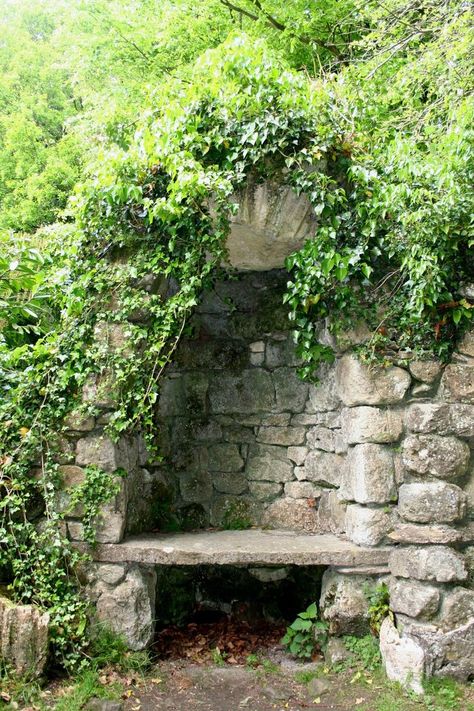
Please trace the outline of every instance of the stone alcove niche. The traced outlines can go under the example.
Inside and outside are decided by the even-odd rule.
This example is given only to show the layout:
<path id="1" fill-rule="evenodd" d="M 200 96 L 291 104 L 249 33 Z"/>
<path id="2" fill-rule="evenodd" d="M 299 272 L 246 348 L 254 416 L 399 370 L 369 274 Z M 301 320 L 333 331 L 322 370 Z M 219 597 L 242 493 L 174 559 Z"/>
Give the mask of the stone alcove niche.
<path id="1" fill-rule="evenodd" d="M 229 244 L 233 273 L 203 297 L 193 320 L 193 334 L 183 340 L 163 380 L 158 412 L 163 462 L 151 462 L 138 436 L 111 443 L 102 430 L 113 401 L 99 382 L 88 383 L 83 396 L 103 413 L 97 418 L 70 418 L 67 424 L 72 455 L 63 469 L 66 481 L 80 475 L 80 468 L 92 462 L 112 472 L 119 467 L 128 471 L 116 500 L 105 509 L 87 585 L 99 616 L 125 634 L 132 649 L 148 645 L 154 632 L 157 566 L 228 565 L 260 567 L 325 566 L 320 608 L 336 635 L 366 617 L 367 603 L 363 590 L 387 579 L 397 627 L 388 619 L 382 631 L 381 645 L 389 674 L 419 689 L 421 673 L 470 677 L 474 672 L 474 593 L 472 589 L 473 545 L 474 337 L 465 335 L 451 364 L 407 360 L 403 367 L 367 368 L 350 353 L 351 346 L 368 336 L 363 326 L 335 342 L 336 362 L 322 371 L 319 387 L 300 382 L 296 374 L 297 362 L 281 297 L 285 279 L 282 260 L 315 230 L 306 199 L 296 197 L 289 188 L 266 184 L 250 187 L 238 198 L 241 208 L 234 222 Z M 81 541 L 81 520 L 71 517 L 67 525 L 72 540 Z M 119 324 L 105 328 L 112 348 L 120 343 Z M 210 526 L 245 530 L 185 531 Z"/>

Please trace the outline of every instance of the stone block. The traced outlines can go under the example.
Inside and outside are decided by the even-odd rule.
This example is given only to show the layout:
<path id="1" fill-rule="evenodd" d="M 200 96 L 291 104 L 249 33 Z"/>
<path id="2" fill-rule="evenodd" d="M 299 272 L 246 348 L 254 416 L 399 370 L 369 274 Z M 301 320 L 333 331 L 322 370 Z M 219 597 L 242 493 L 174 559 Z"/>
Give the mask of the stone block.
<path id="1" fill-rule="evenodd" d="M 294 473 L 299 480 L 307 480 L 315 483 L 337 487 L 340 484 L 342 472 L 345 461 L 343 456 L 317 450 L 309 451 L 303 466 L 298 468 L 300 471 Z"/>
<path id="2" fill-rule="evenodd" d="M 444 479 L 454 479 L 464 474 L 468 468 L 470 456 L 470 450 L 466 443 L 454 437 L 448 436 L 444 437 L 436 435 L 411 435 L 404 440 L 402 448 L 402 457 L 403 463 L 409 470 L 420 474 L 433 476 Z"/>
<path id="3" fill-rule="evenodd" d="M 262 522 L 263 527 L 278 529 L 287 529 L 296 531 L 317 532 L 318 528 L 316 509 L 300 499 L 283 498 L 279 498 L 269 505 L 266 509 L 263 515 Z"/>
<path id="4" fill-rule="evenodd" d="M 129 569 L 124 579 L 116 585 L 111 585 L 99 579 L 92 587 L 90 594 L 95 603 L 94 607 L 96 616 L 99 621 L 106 624 L 115 632 L 123 636 L 129 648 L 134 651 L 143 650 L 151 643 L 154 634 L 156 573 L 153 569 L 149 569 L 142 566 L 136 566 Z"/>
<path id="5" fill-rule="evenodd" d="M 415 379 L 427 384 L 431 384 L 438 378 L 441 373 L 442 369 L 441 363 L 434 360 L 427 360 L 423 361 L 411 360 L 409 363 L 409 368 L 410 372 Z"/>
<path id="6" fill-rule="evenodd" d="M 349 450 L 347 458 L 347 467 L 352 494 L 351 499 L 359 503 L 386 503 L 397 499 L 397 489 L 395 481 L 395 474 L 394 459 L 392 451 L 383 445 L 373 444 L 360 444 Z"/>
<path id="7" fill-rule="evenodd" d="M 401 436 L 403 429 L 402 417 L 399 412 L 391 410 L 383 410 L 379 408 L 366 406 L 360 406 L 351 408 L 344 408 L 341 415 L 341 421 L 342 433 L 349 444 L 366 443 L 387 443 L 396 442 Z"/>
<path id="8" fill-rule="evenodd" d="M 122 465 L 117 445 L 109 438 L 103 435 L 84 437 L 78 441 L 76 448 L 76 463 L 80 466 L 95 465 L 104 470 L 112 473 Z"/>
<path id="9" fill-rule="evenodd" d="M 377 584 L 377 579 L 360 575 L 355 576 L 343 575 L 329 568 L 323 573 L 320 603 L 320 608 L 323 619 L 329 623 L 329 633 L 336 636 L 347 635 L 363 635 L 369 632 L 369 618 L 368 611 L 369 605 L 367 591 Z"/>
<path id="10" fill-rule="evenodd" d="M 309 428 L 307 435 L 306 443 L 310 449 L 320 449 L 329 452 L 335 452 L 335 441 L 336 435 L 334 430 L 319 426 Z"/>
<path id="11" fill-rule="evenodd" d="M 212 479 L 210 474 L 206 471 L 197 471 L 195 472 L 190 472 L 180 475 L 179 482 L 180 492 L 184 502 L 189 503 L 193 503 L 208 504 L 212 495 Z"/>
<path id="12" fill-rule="evenodd" d="M 392 575 L 397 577 L 440 582 L 450 582 L 466 580 L 468 574 L 464 557 L 447 546 L 420 547 L 412 546 L 395 549 L 390 555 L 389 564 Z"/>
<path id="13" fill-rule="evenodd" d="M 345 406 L 395 404 L 402 401 L 411 383 L 411 378 L 408 372 L 398 367 L 392 366 L 387 368 L 377 367 L 369 367 L 361 363 L 355 356 L 345 355 L 338 362 L 336 368 L 336 390 Z"/>
<path id="14" fill-rule="evenodd" d="M 48 613 L 43 613 L 36 607 L 32 605 L 18 605 L 0 595 L 0 659 L 14 670 L 16 674 L 31 676 L 37 678 L 43 674 L 48 660 L 49 646 L 49 626 L 50 618 Z"/>
<path id="15" fill-rule="evenodd" d="M 395 529 L 388 536 L 391 540 L 397 543 L 436 544 L 448 544 L 457 542 L 462 539 L 462 533 L 458 530 L 445 525 L 422 525 L 401 523 L 396 525 Z"/>
<path id="16" fill-rule="evenodd" d="M 267 502 L 273 500 L 283 492 L 283 484 L 269 481 L 249 481 L 248 486 L 251 496 L 255 497 L 259 501 Z"/>
<path id="17" fill-rule="evenodd" d="M 466 332 L 457 346 L 457 351 L 462 354 L 472 358 L 474 358 L 474 331 Z"/>
<path id="18" fill-rule="evenodd" d="M 308 448 L 301 446 L 289 446 L 287 452 L 288 459 L 289 459 L 295 463 L 296 465 L 301 466 L 304 462 L 308 453 Z"/>
<path id="19" fill-rule="evenodd" d="M 231 472 L 233 473 L 214 473 L 212 477 L 214 488 L 220 493 L 226 493 L 238 495 L 243 493 L 246 491 L 248 484 L 247 480 L 243 473 Z"/>
<path id="20" fill-rule="evenodd" d="M 106 370 L 100 374 L 90 375 L 83 386 L 82 397 L 83 402 L 92 404 L 99 408 L 114 408 L 117 403 L 117 398 L 116 383 L 114 375 L 110 370 Z"/>
<path id="21" fill-rule="evenodd" d="M 337 534 L 345 532 L 345 520 L 347 505 L 339 499 L 337 490 L 326 490 L 322 492 L 319 502 L 318 513 L 318 521 L 321 532 L 328 532 Z"/>
<path id="22" fill-rule="evenodd" d="M 208 465 L 210 471 L 231 472 L 236 472 L 242 469 L 244 462 L 239 451 L 239 447 L 235 444 L 216 444 L 209 447 L 208 454 Z"/>
<path id="23" fill-rule="evenodd" d="M 437 613 L 441 598 L 440 591 L 435 587 L 423 584 L 418 582 L 392 578 L 389 585 L 390 597 L 390 608 L 396 613 L 400 613 L 415 618 L 419 618 L 430 619 Z"/>
<path id="24" fill-rule="evenodd" d="M 461 587 L 457 587 L 445 593 L 439 619 L 440 626 L 445 631 L 454 629 L 463 625 L 470 621 L 474 622 L 474 590 Z"/>
<path id="25" fill-rule="evenodd" d="M 210 520 L 211 526 L 224 526 L 225 528 L 246 527 L 256 523 L 260 520 L 262 504 L 258 501 L 256 497 L 244 496 L 238 496 L 228 494 L 224 495 L 215 496 L 211 503 L 210 512 Z"/>
<path id="26" fill-rule="evenodd" d="M 448 399 L 456 401 L 474 404 L 474 367 L 470 365 L 460 364 L 449 364 L 445 369 L 441 382 L 441 394 Z"/>
<path id="27" fill-rule="evenodd" d="M 399 490 L 399 498 L 398 511 L 401 517 L 409 521 L 419 523 L 450 523 L 461 519 L 466 515 L 467 496 L 458 486 L 441 482 L 403 484 Z"/>
<path id="28" fill-rule="evenodd" d="M 340 399 L 336 390 L 335 377 L 335 365 L 324 364 L 317 370 L 317 375 L 319 379 L 319 383 L 309 385 L 308 396 L 308 401 L 306 405 L 306 412 L 311 413 L 316 413 L 333 411 L 339 408 L 340 404 Z"/>
<path id="29" fill-rule="evenodd" d="M 294 369 L 286 368 L 279 368 L 272 372 L 273 383 L 275 388 L 276 408 L 280 411 L 286 411 L 294 413 L 301 413 L 304 409 L 308 393 L 308 384 L 300 379 Z"/>
<path id="30" fill-rule="evenodd" d="M 346 511 L 345 528 L 348 538 L 358 545 L 367 546 L 375 546 L 381 543 L 393 526 L 391 515 L 383 509 L 373 509 L 357 505 L 349 505 Z"/>
<path id="31" fill-rule="evenodd" d="M 418 403 L 410 406 L 406 413 L 405 420 L 407 428 L 413 432 L 424 434 L 453 435 L 461 437 L 474 437 L 474 406 L 469 404 L 447 403 Z"/>
<path id="32" fill-rule="evenodd" d="M 260 427 L 256 438 L 258 442 L 279 445 L 294 446 L 303 444 L 305 439 L 306 431 L 304 427 Z"/>
<path id="33" fill-rule="evenodd" d="M 66 429 L 78 432 L 85 432 L 92 431 L 95 426 L 95 417 L 86 414 L 77 409 L 69 413 L 64 422 Z"/>
<path id="34" fill-rule="evenodd" d="M 321 495 L 322 489 L 311 482 L 307 481 L 294 481 L 285 483 L 284 489 L 285 495 L 294 499 L 302 499 L 306 498 L 313 499 L 318 499 Z"/>
<path id="35" fill-rule="evenodd" d="M 291 424 L 295 426 L 321 425 L 322 426 L 332 428 L 340 428 L 340 411 L 327 411 L 329 412 L 305 413 L 294 415 L 291 419 Z"/>
<path id="36" fill-rule="evenodd" d="M 267 343 L 265 354 L 265 363 L 267 368 L 272 369 L 285 366 L 295 367 L 301 364 L 301 359 L 296 356 L 295 345 L 291 337 L 289 337 L 282 341 L 278 341 L 272 340 Z"/>
<path id="37" fill-rule="evenodd" d="M 382 624 L 380 632 L 380 649 L 384 668 L 388 678 L 392 681 L 397 682 L 417 694 L 423 694 L 423 679 L 425 667 L 425 656 L 423 648 L 414 639 L 402 637 L 399 633 L 390 617 L 386 617 Z"/>
<path id="38" fill-rule="evenodd" d="M 275 393 L 273 384 L 270 374 L 261 369 L 255 368 L 243 371 L 239 376 L 227 375 L 211 379 L 209 386 L 209 400 L 212 413 L 219 414 L 230 414 L 234 413 L 247 415 L 251 413 L 266 412 L 273 410 L 275 402 Z"/>

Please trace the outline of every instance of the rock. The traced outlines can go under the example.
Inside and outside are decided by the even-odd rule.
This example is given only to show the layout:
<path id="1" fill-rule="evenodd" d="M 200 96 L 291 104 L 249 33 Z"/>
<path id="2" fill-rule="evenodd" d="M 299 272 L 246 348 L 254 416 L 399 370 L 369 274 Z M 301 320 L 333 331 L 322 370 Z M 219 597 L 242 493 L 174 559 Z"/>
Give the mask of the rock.
<path id="1" fill-rule="evenodd" d="M 331 691 L 331 683 L 324 679 L 316 678 L 312 678 L 308 683 L 307 688 L 309 696 L 313 699 L 327 694 Z"/>
<path id="2" fill-rule="evenodd" d="M 316 225 L 315 215 L 308 198 L 303 194 L 299 195 L 289 186 L 268 180 L 260 184 L 249 180 L 243 189 L 233 197 L 239 206 L 237 214 L 231 216 L 231 228 L 227 243 L 230 264 L 236 269 L 257 271 L 274 269 L 283 267 L 287 256 L 301 247 L 309 236 L 313 236 Z"/>
<path id="3" fill-rule="evenodd" d="M 347 461 L 348 482 L 351 494 L 350 499 L 354 500 L 359 503 L 386 503 L 397 499 L 397 488 L 395 482 L 395 471 L 393 454 L 391 450 L 383 445 L 373 444 L 360 444 L 349 450 Z"/>
<path id="4" fill-rule="evenodd" d="M 90 436 L 78 440 L 76 448 L 76 463 L 80 466 L 85 466 L 93 464 L 106 471 L 113 472 L 122 465 L 122 460 L 117 445 L 109 438 L 102 435 Z"/>
<path id="5" fill-rule="evenodd" d="M 274 457 L 273 452 L 279 448 L 273 447 L 267 451 L 260 449 L 251 450 L 248 460 L 246 471 L 247 476 L 249 480 L 255 480 L 275 482 L 284 482 L 293 480 L 293 466 L 290 461 L 281 459 Z M 255 451 L 258 456 L 253 456 Z"/>
<path id="6" fill-rule="evenodd" d="M 404 465 L 410 470 L 420 474 L 428 474 L 444 479 L 451 479 L 459 477 L 467 471 L 470 457 L 470 451 L 468 445 L 455 437 L 443 437 L 436 435 L 411 435 L 404 440 L 402 448 L 402 457 Z"/>
<path id="7" fill-rule="evenodd" d="M 248 483 L 249 493 L 259 501 L 267 502 L 273 500 L 282 493 L 283 487 L 281 483 L 266 481 L 251 481 Z"/>
<path id="8" fill-rule="evenodd" d="M 236 472 L 243 468 L 244 462 L 240 454 L 238 446 L 234 444 L 215 444 L 210 447 L 208 451 L 209 455 L 208 464 L 210 471 L 229 472 Z"/>
<path id="9" fill-rule="evenodd" d="M 331 666 L 349 661 L 353 659 L 353 655 L 347 648 L 342 640 L 336 637 L 333 637 L 329 639 L 324 652 L 324 657 L 327 664 Z"/>
<path id="10" fill-rule="evenodd" d="M 299 499 L 312 498 L 316 499 L 320 497 L 322 493 L 322 489 L 311 482 L 307 481 L 293 481 L 285 484 L 284 489 L 285 495 L 294 499 Z"/>
<path id="11" fill-rule="evenodd" d="M 297 375 L 295 369 L 285 368 L 280 368 L 272 372 L 272 376 L 275 389 L 276 405 L 278 411 L 286 411 L 294 413 L 301 413 L 304 409 L 308 394 L 308 384 L 300 379 Z"/>
<path id="12" fill-rule="evenodd" d="M 470 331 L 465 333 L 463 337 L 457 346 L 457 351 L 462 354 L 472 358 L 474 358 L 474 331 Z"/>
<path id="13" fill-rule="evenodd" d="M 396 613 L 401 613 L 414 618 L 419 618 L 430 619 L 437 613 L 440 602 L 440 592 L 437 588 L 412 581 L 409 581 L 393 578 L 390 582 L 389 588 L 390 592 L 390 608 Z"/>
<path id="14" fill-rule="evenodd" d="M 328 412 L 321 412 L 312 414 L 310 413 L 305 413 L 294 415 L 291 419 L 291 424 L 297 426 L 301 425 L 305 426 L 312 425 L 320 425 L 331 428 L 338 428 L 340 425 L 340 413 L 337 411 L 332 411 Z"/>
<path id="15" fill-rule="evenodd" d="M 0 595 L 0 659 L 9 666 L 19 675 L 27 675 L 36 678 L 42 676 L 48 660 L 49 646 L 49 626 L 50 618 L 48 613 L 42 613 L 35 605 L 18 605 Z"/>
<path id="16" fill-rule="evenodd" d="M 349 444 L 366 443 L 388 443 L 395 442 L 400 438 L 403 428 L 402 418 L 399 412 L 391 410 L 384 410 L 375 407 L 361 406 L 360 407 L 344 408 L 341 415 L 341 423 L 343 434 Z"/>
<path id="17" fill-rule="evenodd" d="M 469 621 L 474 621 L 474 590 L 469 590 L 465 588 L 459 587 L 447 592 L 444 597 L 442 608 L 440 614 L 440 622 L 443 630 L 451 630 L 466 624 Z"/>
<path id="18" fill-rule="evenodd" d="M 357 505 L 349 505 L 347 508 L 345 522 L 345 528 L 348 538 L 358 545 L 367 546 L 376 546 L 384 539 L 392 527 L 392 520 L 390 514 L 383 509 L 373 509 Z"/>
<path id="19" fill-rule="evenodd" d="M 430 581 L 443 582 L 461 581 L 467 578 L 466 562 L 462 555 L 445 546 L 433 546 L 422 548 L 412 546 L 396 549 L 390 553 L 389 565 L 392 575 L 399 577 Z"/>
<path id="20" fill-rule="evenodd" d="M 403 399 L 410 385 L 411 379 L 408 372 L 400 368 L 393 366 L 385 369 L 380 367 L 370 368 L 364 365 L 352 355 L 345 355 L 339 361 L 336 367 L 336 389 L 345 406 L 395 404 Z"/>
<path id="21" fill-rule="evenodd" d="M 256 353 L 261 353 L 265 351 L 265 342 L 263 341 L 256 341 L 258 342 L 250 343 L 249 347 L 251 352 Z"/>
<path id="22" fill-rule="evenodd" d="M 474 367 L 470 365 L 458 364 L 449 364 L 445 369 L 441 382 L 441 392 L 445 397 L 456 401 L 474 404 Z"/>
<path id="23" fill-rule="evenodd" d="M 211 504 L 210 511 L 210 520 L 211 526 L 226 527 L 231 529 L 235 527 L 244 528 L 250 526 L 259 515 L 259 508 L 261 505 L 255 496 L 238 496 L 228 494 L 224 495 L 215 496 Z"/>
<path id="24" fill-rule="evenodd" d="M 468 404 L 426 403 L 412 404 L 407 411 L 405 419 L 408 429 L 414 432 L 425 434 L 452 435 L 463 437 L 474 437 L 474 406 Z"/>
<path id="25" fill-rule="evenodd" d="M 314 449 L 320 449 L 329 452 L 334 452 L 335 448 L 335 431 L 328 428 L 317 426 L 309 429 L 306 442 L 309 448 Z"/>
<path id="26" fill-rule="evenodd" d="M 396 526 L 394 530 L 388 534 L 388 538 L 397 543 L 437 544 L 447 544 L 456 542 L 462 540 L 462 534 L 459 530 L 443 525 L 427 525 L 405 524 L 401 523 Z"/>
<path id="27" fill-rule="evenodd" d="M 336 490 L 322 491 L 319 502 L 318 513 L 318 521 L 321 532 L 342 533 L 345 531 L 345 521 L 347 504 L 340 500 Z"/>
<path id="28" fill-rule="evenodd" d="M 398 682 L 415 693 L 420 694 L 424 693 L 422 684 L 424 672 L 425 658 L 423 649 L 416 641 L 409 638 L 401 637 L 390 617 L 386 617 L 382 624 L 380 631 L 380 649 L 386 674 L 390 680 Z"/>
<path id="29" fill-rule="evenodd" d="M 93 430 L 95 426 L 95 416 L 87 415 L 79 410 L 75 410 L 70 412 L 68 416 L 64 419 L 64 424 L 67 429 L 79 432 L 85 432 Z"/>
<path id="30" fill-rule="evenodd" d="M 278 499 L 269 505 L 263 514 L 262 523 L 263 527 L 287 529 L 299 531 L 318 532 L 318 525 L 316 509 L 305 502 L 301 500 L 287 498 L 285 499 Z"/>
<path id="31" fill-rule="evenodd" d="M 180 475 L 179 482 L 180 492 L 183 499 L 186 503 L 199 503 L 206 504 L 210 501 L 212 494 L 212 476 L 206 471 L 198 471 L 196 472 L 191 472 Z"/>
<path id="32" fill-rule="evenodd" d="M 289 446 L 287 452 L 288 459 L 289 459 L 299 466 L 303 464 L 309 451 L 307 447 L 297 446 Z"/>
<path id="33" fill-rule="evenodd" d="M 339 485 L 344 465 L 344 458 L 340 455 L 314 450 L 308 453 L 303 466 L 294 472 L 298 479 L 312 481 L 313 483 L 324 484 L 336 487 Z"/>
<path id="34" fill-rule="evenodd" d="M 398 511 L 401 517 L 409 521 L 420 523 L 450 523 L 461 519 L 466 515 L 467 496 L 458 486 L 441 482 L 403 484 L 399 490 Z"/>
<path id="35" fill-rule="evenodd" d="M 262 686 L 262 692 L 269 700 L 279 702 L 277 701 L 283 702 L 288 700 L 293 693 L 288 689 L 282 689 L 274 686 L 268 685 Z"/>
<path id="36" fill-rule="evenodd" d="M 368 610 L 369 604 L 366 592 L 377 582 L 373 578 L 362 576 L 346 576 L 328 568 L 323 574 L 320 604 L 320 608 L 323 619 L 329 623 L 329 634 L 334 635 L 363 635 L 368 633 L 369 626 L 368 619 Z"/>
<path id="37" fill-rule="evenodd" d="M 264 583 L 278 582 L 287 578 L 289 574 L 289 568 L 285 567 L 274 568 L 262 567 L 258 567 L 256 568 L 249 568 L 248 571 L 251 575 L 261 582 Z"/>
<path id="38" fill-rule="evenodd" d="M 113 374 L 110 370 L 106 370 L 100 374 L 90 375 L 83 386 L 82 397 L 83 402 L 92 404 L 97 407 L 106 409 L 115 407 L 118 395 L 116 389 L 116 382 Z"/>
<path id="39" fill-rule="evenodd" d="M 247 478 L 241 473 L 233 472 L 231 473 L 214 473 L 212 477 L 212 482 L 214 487 L 218 492 L 238 495 L 244 493 L 248 486 Z"/>
<path id="40" fill-rule="evenodd" d="M 324 364 L 318 368 L 317 375 L 320 381 L 315 385 L 309 385 L 308 396 L 308 401 L 306 405 L 306 412 L 311 413 L 317 413 L 333 411 L 340 407 L 340 398 L 336 391 L 335 378 L 335 369 L 334 365 Z"/>
<path id="41" fill-rule="evenodd" d="M 270 444 L 291 446 L 303 444 L 306 432 L 305 428 L 301 427 L 260 427 L 257 436 L 257 441 Z"/>
<path id="42" fill-rule="evenodd" d="M 425 384 L 421 383 L 423 384 L 414 385 L 412 388 L 411 393 L 412 397 L 417 397 L 424 398 L 426 397 L 429 392 L 430 394 L 432 390 L 432 386 Z"/>
<path id="43" fill-rule="evenodd" d="M 236 376 L 226 374 L 218 378 L 211 379 L 208 392 L 211 411 L 217 414 L 225 414 L 238 413 L 245 414 L 272 411 L 274 404 L 274 388 L 270 374 L 261 369 L 255 368 L 243 371 L 240 375 Z"/>
<path id="44" fill-rule="evenodd" d="M 429 360 L 423 361 L 411 360 L 409 363 L 409 370 L 414 378 L 424 383 L 432 384 L 437 379 L 441 372 L 442 368 L 441 364 L 437 361 Z"/>
<path id="45" fill-rule="evenodd" d="M 135 566 L 128 570 L 124 580 L 115 586 L 99 580 L 91 587 L 89 592 L 95 605 L 95 612 L 99 621 L 108 625 L 113 631 L 124 636 L 128 647 L 135 651 L 145 649 L 152 640 L 154 632 L 156 573 L 153 569 L 149 569 L 142 566 Z"/>

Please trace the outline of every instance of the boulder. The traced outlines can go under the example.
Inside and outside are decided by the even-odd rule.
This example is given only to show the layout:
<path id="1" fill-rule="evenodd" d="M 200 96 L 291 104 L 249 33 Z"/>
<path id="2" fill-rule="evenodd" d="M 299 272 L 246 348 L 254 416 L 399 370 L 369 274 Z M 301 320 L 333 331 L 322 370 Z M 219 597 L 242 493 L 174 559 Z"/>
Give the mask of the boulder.
<path id="1" fill-rule="evenodd" d="M 417 694 L 423 694 L 423 680 L 425 661 L 424 649 L 413 639 L 401 637 L 391 618 L 387 616 L 382 624 L 380 631 L 380 649 L 384 668 L 389 680 L 397 682 Z"/>
<path id="2" fill-rule="evenodd" d="M 454 437 L 448 436 L 444 437 L 436 435 L 411 435 L 404 440 L 402 450 L 402 457 L 404 465 L 410 470 L 419 474 L 435 476 L 442 479 L 454 479 L 464 474 L 468 468 L 470 456 L 469 446 L 464 442 Z"/>
<path id="3" fill-rule="evenodd" d="M 443 630 L 451 630 L 466 624 L 469 621 L 474 621 L 474 590 L 458 587 L 445 593 L 440 614 L 440 625 Z"/>
<path id="4" fill-rule="evenodd" d="M 400 613 L 415 618 L 431 619 L 437 612 L 439 607 L 441 597 L 440 592 L 437 588 L 417 582 L 392 578 L 389 585 L 390 595 L 390 608 L 396 613 Z"/>
<path id="5" fill-rule="evenodd" d="M 399 577 L 440 582 L 450 582 L 466 580 L 468 574 L 464 557 L 446 546 L 434 546 L 422 547 L 411 546 L 396 549 L 390 553 L 389 565 L 392 575 Z"/>
<path id="6" fill-rule="evenodd" d="M 457 485 L 440 482 L 428 482 L 424 483 L 403 484 L 399 490 L 398 511 L 401 517 L 409 521 L 419 523 L 450 523 L 461 519 L 466 515 L 467 496 Z"/>
<path id="7" fill-rule="evenodd" d="M 373 509 L 357 505 L 348 505 L 345 520 L 345 528 L 348 538 L 358 545 L 365 546 L 376 546 L 385 538 L 393 526 L 391 515 L 383 509 L 377 508 Z"/>
<path id="8" fill-rule="evenodd" d="M 376 444 L 359 444 L 349 450 L 347 460 L 348 484 L 351 494 L 350 499 L 362 504 L 377 503 L 386 503 L 397 499 L 397 489 L 395 481 L 395 470 L 393 452 L 387 447 Z"/>
<path id="9" fill-rule="evenodd" d="M 402 416 L 399 412 L 391 410 L 384 410 L 380 408 L 365 406 L 344 408 L 341 417 L 341 423 L 343 435 L 349 444 L 368 443 L 388 443 L 395 442 L 400 438 L 403 428 Z"/>
<path id="10" fill-rule="evenodd" d="M 409 363 L 409 368 L 410 372 L 415 379 L 428 384 L 432 384 L 439 376 L 442 370 L 442 366 L 438 361 L 430 360 L 421 361 L 415 360 L 411 360 Z"/>
<path id="11" fill-rule="evenodd" d="M 463 437 L 474 437 L 474 405 L 453 403 L 452 404 L 442 403 L 418 403 L 410 406 L 407 411 L 405 419 L 406 424 L 409 430 L 413 432 L 425 434 L 452 435 Z"/>
<path id="12" fill-rule="evenodd" d="M 441 383 L 441 391 L 442 395 L 449 399 L 462 402 L 474 404 L 474 366 L 463 364 L 449 364 L 445 369 Z"/>
<path id="13" fill-rule="evenodd" d="M 367 591 L 376 585 L 376 579 L 366 576 L 359 575 L 355 576 L 343 575 L 329 568 L 323 574 L 320 604 L 320 608 L 323 619 L 329 623 L 329 633 L 336 636 L 347 635 L 363 635 L 368 633 L 369 627 L 369 620 L 368 611 L 369 605 Z"/>
<path id="14" fill-rule="evenodd" d="M 335 454 L 316 450 L 309 452 L 302 467 L 298 467 L 295 471 L 296 477 L 300 480 L 307 480 L 315 483 L 337 487 L 340 483 L 342 472 L 344 465 L 344 457 Z"/>
<path id="15" fill-rule="evenodd" d="M 336 367 L 336 389 L 345 406 L 395 404 L 402 401 L 411 383 L 410 375 L 406 370 L 393 366 L 387 368 L 377 367 L 369 367 L 363 364 L 354 355 L 345 355 L 339 361 Z"/>

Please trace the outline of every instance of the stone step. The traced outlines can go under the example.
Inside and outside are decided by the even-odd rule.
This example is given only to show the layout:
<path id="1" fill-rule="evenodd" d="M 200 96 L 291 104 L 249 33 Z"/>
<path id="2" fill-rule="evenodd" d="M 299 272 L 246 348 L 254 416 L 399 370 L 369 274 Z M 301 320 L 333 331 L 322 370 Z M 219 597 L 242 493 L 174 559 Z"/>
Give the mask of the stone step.
<path id="1" fill-rule="evenodd" d="M 95 561 L 111 563 L 140 563 L 150 565 L 290 565 L 308 566 L 312 565 L 349 567 L 386 566 L 391 548 L 387 547 L 365 548 L 330 534 L 307 534 L 297 532 L 274 530 L 249 529 L 230 531 L 203 531 L 187 533 L 159 534 L 149 534 L 131 537 L 120 543 L 100 544 L 90 551 Z"/>

